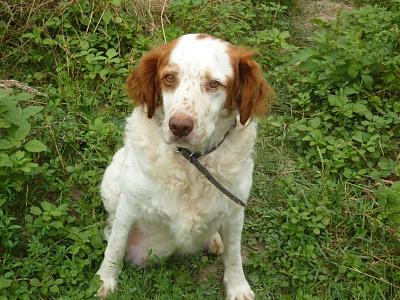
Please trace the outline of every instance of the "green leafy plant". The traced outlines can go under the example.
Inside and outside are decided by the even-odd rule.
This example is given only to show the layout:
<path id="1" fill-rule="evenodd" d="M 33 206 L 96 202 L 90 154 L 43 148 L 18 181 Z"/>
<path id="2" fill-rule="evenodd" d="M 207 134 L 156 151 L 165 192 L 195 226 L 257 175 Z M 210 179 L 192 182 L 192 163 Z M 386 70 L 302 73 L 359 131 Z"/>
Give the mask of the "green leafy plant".
<path id="1" fill-rule="evenodd" d="M 294 117 L 291 122 L 291 134 L 301 152 L 305 154 L 304 166 L 317 165 L 329 171 L 342 174 L 349 179 L 369 177 L 375 179 L 393 174 L 399 175 L 398 136 L 400 129 L 400 103 L 398 97 L 400 93 L 397 79 L 400 73 L 400 32 L 398 28 L 399 13 L 382 8 L 367 6 L 353 12 L 343 13 L 334 24 L 321 23 L 324 29 L 315 36 L 315 44 L 296 53 L 292 57 L 290 63 L 295 63 L 292 76 L 298 76 L 297 85 L 291 88 L 294 93 L 291 103 Z"/>
<path id="2" fill-rule="evenodd" d="M 46 151 L 47 147 L 40 141 L 36 139 L 27 139 L 31 130 L 31 125 L 30 121 L 32 117 L 39 113 L 43 108 L 39 106 L 30 106 L 22 107 L 20 104 L 31 99 L 33 95 L 25 93 L 12 94 L 4 90 L 0 90 L 0 130 L 2 133 L 0 140 L 0 172 L 1 186 L 0 191 L 10 193 L 16 191 L 21 191 L 22 185 L 28 179 L 28 175 L 38 169 L 38 164 L 34 162 L 32 154 L 35 153 Z"/>
<path id="3" fill-rule="evenodd" d="M 381 210 L 380 217 L 384 222 L 388 224 L 388 226 L 392 227 L 398 236 L 400 233 L 400 182 L 395 182 L 389 187 L 385 186 L 381 186 L 378 190 L 375 191 L 375 195 L 379 204 Z"/>

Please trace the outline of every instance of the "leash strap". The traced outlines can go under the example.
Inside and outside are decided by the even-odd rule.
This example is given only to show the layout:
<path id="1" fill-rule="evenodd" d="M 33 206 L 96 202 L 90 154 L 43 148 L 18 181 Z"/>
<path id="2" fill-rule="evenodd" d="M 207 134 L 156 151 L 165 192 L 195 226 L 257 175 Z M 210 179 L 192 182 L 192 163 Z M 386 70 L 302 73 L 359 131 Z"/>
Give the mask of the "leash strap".
<path id="1" fill-rule="evenodd" d="M 206 168 L 199 162 L 198 158 L 203 155 L 199 153 L 194 153 L 189 150 L 185 148 L 178 147 L 176 150 L 179 153 L 199 170 L 216 188 L 224 194 L 230 199 L 243 207 L 245 207 L 245 203 L 243 202 L 218 182 Z"/>

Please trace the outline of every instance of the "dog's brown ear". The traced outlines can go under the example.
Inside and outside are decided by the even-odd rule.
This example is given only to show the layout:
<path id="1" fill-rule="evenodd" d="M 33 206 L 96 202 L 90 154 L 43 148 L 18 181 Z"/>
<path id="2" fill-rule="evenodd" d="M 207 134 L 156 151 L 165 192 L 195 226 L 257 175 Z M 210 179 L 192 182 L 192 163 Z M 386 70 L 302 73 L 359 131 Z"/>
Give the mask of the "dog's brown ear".
<path id="1" fill-rule="evenodd" d="M 162 58 L 164 58 L 168 50 L 167 44 L 153 49 L 145 54 L 143 56 L 140 60 L 138 66 L 129 74 L 127 81 L 127 94 L 137 105 L 145 105 L 147 108 L 148 119 L 152 117 L 157 106 L 161 101 L 161 95 L 157 77 L 158 67 Z"/>
<path id="2" fill-rule="evenodd" d="M 244 126 L 251 116 L 255 116 L 259 117 L 265 115 L 269 107 L 270 102 L 273 98 L 275 94 L 271 86 L 267 82 L 264 77 L 261 68 L 252 58 L 255 52 L 241 47 L 232 47 L 231 52 L 231 56 L 234 72 L 233 93 L 233 98 L 232 100 L 238 108 L 240 116 L 240 123 Z"/>

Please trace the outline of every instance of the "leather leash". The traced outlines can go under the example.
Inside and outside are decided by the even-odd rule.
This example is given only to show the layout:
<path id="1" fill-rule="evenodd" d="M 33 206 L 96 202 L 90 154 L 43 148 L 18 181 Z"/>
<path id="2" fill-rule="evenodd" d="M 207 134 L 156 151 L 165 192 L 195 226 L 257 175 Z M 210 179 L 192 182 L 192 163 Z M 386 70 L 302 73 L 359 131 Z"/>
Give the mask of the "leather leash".
<path id="1" fill-rule="evenodd" d="M 215 177 L 199 162 L 198 158 L 205 155 L 210 153 L 220 146 L 230 131 L 228 131 L 224 137 L 224 138 L 219 144 L 208 151 L 206 153 L 192 152 L 188 149 L 180 147 L 178 147 L 175 151 L 179 153 L 199 170 L 208 180 L 211 183 L 220 191 L 224 194 L 230 199 L 239 205 L 245 208 L 246 204 L 233 194 L 221 184 L 217 181 Z"/>

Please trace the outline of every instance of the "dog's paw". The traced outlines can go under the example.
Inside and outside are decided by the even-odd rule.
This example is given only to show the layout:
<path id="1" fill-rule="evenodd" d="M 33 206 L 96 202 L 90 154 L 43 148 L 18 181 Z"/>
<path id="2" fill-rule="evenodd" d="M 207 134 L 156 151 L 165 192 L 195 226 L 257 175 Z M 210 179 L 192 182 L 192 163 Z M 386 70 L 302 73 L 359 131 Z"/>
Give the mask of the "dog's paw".
<path id="1" fill-rule="evenodd" d="M 97 297 L 101 299 L 106 299 L 107 296 L 115 290 L 116 286 L 116 281 L 113 279 L 106 279 L 108 280 L 102 279 L 102 283 L 100 287 L 97 292 Z"/>
<path id="2" fill-rule="evenodd" d="M 224 250 L 224 245 L 218 232 L 209 240 L 208 244 L 208 248 L 209 252 L 216 255 L 220 255 L 223 254 Z"/>
<path id="3" fill-rule="evenodd" d="M 114 291 L 117 285 L 117 283 L 115 278 L 116 277 L 109 274 L 104 274 L 104 273 L 101 269 L 95 274 L 99 276 L 101 281 L 101 285 L 97 292 L 97 297 L 101 299 L 106 299 L 107 296 Z"/>
<path id="4" fill-rule="evenodd" d="M 227 295 L 226 300 L 253 300 L 255 299 L 255 295 L 248 284 L 246 284 L 246 285 L 228 288 L 227 291 Z"/>

